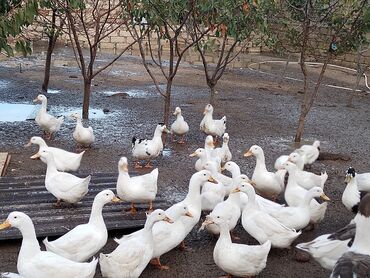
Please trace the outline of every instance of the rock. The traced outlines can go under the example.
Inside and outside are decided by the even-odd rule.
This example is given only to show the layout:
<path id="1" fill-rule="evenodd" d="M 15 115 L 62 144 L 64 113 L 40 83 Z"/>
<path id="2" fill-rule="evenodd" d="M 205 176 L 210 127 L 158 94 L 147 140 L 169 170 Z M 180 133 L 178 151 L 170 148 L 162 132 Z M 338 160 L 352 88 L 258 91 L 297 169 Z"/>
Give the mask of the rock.
<path id="1" fill-rule="evenodd" d="M 74 75 L 70 75 L 69 78 L 78 78 L 78 76 Z"/>
<path id="2" fill-rule="evenodd" d="M 306 263 L 304 262 L 309 262 L 310 260 L 310 256 L 307 252 L 299 251 L 301 250 L 296 250 L 295 255 L 295 260 L 299 262 Z"/>
<path id="3" fill-rule="evenodd" d="M 106 108 L 104 108 L 103 110 L 103 114 L 104 113 L 106 114 L 110 112 L 110 110 Z"/>

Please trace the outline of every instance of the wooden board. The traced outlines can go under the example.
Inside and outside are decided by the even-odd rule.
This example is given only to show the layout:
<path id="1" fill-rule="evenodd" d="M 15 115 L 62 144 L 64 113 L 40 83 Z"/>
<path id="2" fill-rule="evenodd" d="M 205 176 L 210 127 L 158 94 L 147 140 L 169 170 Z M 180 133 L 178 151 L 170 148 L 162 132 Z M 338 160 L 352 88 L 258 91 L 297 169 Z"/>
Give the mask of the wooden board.
<path id="1" fill-rule="evenodd" d="M 10 177 L 6 177 L 0 178 L 0 222 L 4 221 L 10 212 L 15 211 L 20 211 L 29 215 L 34 222 L 36 233 L 38 237 L 57 236 L 64 234 L 77 225 L 87 222 L 89 218 L 93 199 L 97 193 L 105 189 L 110 189 L 115 192 L 117 173 L 100 173 L 92 175 L 88 194 L 78 203 L 71 207 L 64 203 L 61 208 L 54 208 L 53 205 L 56 201 L 55 197 L 48 192 L 44 185 L 44 176 Z M 148 208 L 148 204 L 137 204 L 138 213 L 134 216 L 127 212 L 130 208 L 130 204 L 125 202 L 108 204 L 103 208 L 103 216 L 108 230 L 122 230 L 142 227 L 145 222 L 146 217 L 145 212 Z M 18 230 L 14 228 L 0 231 L 0 240 L 15 239 L 22 238 Z M 153 204 L 154 209 L 160 208 L 165 209 L 169 207 L 168 201 L 161 196 L 157 196 Z"/>
<path id="2" fill-rule="evenodd" d="M 8 152 L 7 154 L 6 152 L 4 153 L 0 153 L 0 175 L 1 177 L 5 176 L 7 168 L 9 164 L 11 156 L 10 156 Z"/>

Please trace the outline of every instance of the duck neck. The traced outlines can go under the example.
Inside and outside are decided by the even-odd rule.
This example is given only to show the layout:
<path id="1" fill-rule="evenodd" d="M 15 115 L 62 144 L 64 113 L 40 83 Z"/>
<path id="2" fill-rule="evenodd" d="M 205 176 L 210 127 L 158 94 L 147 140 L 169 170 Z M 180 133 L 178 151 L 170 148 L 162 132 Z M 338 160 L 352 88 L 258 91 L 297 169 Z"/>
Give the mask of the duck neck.
<path id="1" fill-rule="evenodd" d="M 94 200 L 89 220 L 89 224 L 92 224 L 96 226 L 101 226 L 101 225 L 105 226 L 105 224 L 102 213 L 103 208 L 104 204 L 98 201 Z"/>
<path id="2" fill-rule="evenodd" d="M 246 206 L 246 208 L 249 208 L 256 207 L 256 195 L 254 191 L 255 190 L 248 190 L 246 193 L 248 197 L 248 202 Z"/>
<path id="3" fill-rule="evenodd" d="M 228 243 L 232 242 L 230 233 L 228 224 L 225 222 L 226 223 L 221 223 L 219 224 L 220 234 L 219 241 L 223 242 L 227 242 Z"/>
<path id="4" fill-rule="evenodd" d="M 151 235 L 151 231 L 153 227 L 156 222 L 157 221 L 155 221 L 149 216 L 146 220 L 145 224 L 143 229 L 147 232 L 150 232 Z"/>
<path id="5" fill-rule="evenodd" d="M 53 157 L 50 157 L 47 161 L 47 166 L 46 175 L 56 173 L 58 172 L 55 161 Z"/>
<path id="6" fill-rule="evenodd" d="M 41 101 L 41 110 L 44 112 L 48 111 L 47 110 L 47 99 L 45 99 Z"/>
<path id="7" fill-rule="evenodd" d="M 312 200 L 314 196 L 312 194 L 309 190 L 305 195 L 300 205 L 300 207 L 310 207 L 311 200 Z"/>
<path id="8" fill-rule="evenodd" d="M 230 170 L 232 177 L 233 178 L 237 178 L 240 174 L 241 176 L 241 172 L 239 166 L 235 165 L 236 166 L 231 168 L 233 169 Z"/>
<path id="9" fill-rule="evenodd" d="M 76 126 L 83 126 L 82 123 L 82 121 L 80 117 L 77 117 L 76 122 Z"/>
<path id="10" fill-rule="evenodd" d="M 240 193 L 231 193 L 228 198 L 227 200 L 229 200 L 229 202 L 233 203 L 239 206 L 240 206 L 240 194 L 243 194 L 239 192 Z"/>
<path id="11" fill-rule="evenodd" d="M 156 128 L 156 129 L 153 136 L 153 140 L 159 138 L 161 139 L 162 133 L 162 131 L 158 128 Z"/>
<path id="12" fill-rule="evenodd" d="M 356 232 L 354 241 L 349 251 L 353 251 L 353 252 L 361 254 L 370 255 L 370 236 L 369 232 L 370 228 L 370 220 L 369 218 L 359 214 L 357 214 L 355 218 L 356 228 Z"/>
<path id="13" fill-rule="evenodd" d="M 38 143 L 37 143 L 39 147 L 39 151 L 43 148 L 47 148 L 48 147 L 46 143 L 42 138 L 39 142 L 38 140 Z"/>
<path id="14" fill-rule="evenodd" d="M 201 204 L 201 199 L 200 192 L 201 184 L 193 179 L 191 179 L 189 184 L 189 188 L 188 193 L 186 196 L 185 201 L 190 201 L 199 205 L 200 208 Z"/>
<path id="15" fill-rule="evenodd" d="M 181 112 L 177 114 L 176 117 L 177 120 L 183 120 L 183 116 L 182 116 Z"/>
<path id="16" fill-rule="evenodd" d="M 255 155 L 256 157 L 256 169 L 260 170 L 264 170 L 267 171 L 265 161 L 264 153 L 262 152 L 260 153 L 259 153 Z"/>
<path id="17" fill-rule="evenodd" d="M 34 226 L 31 220 L 30 222 L 23 226 L 19 228 L 23 238 L 18 260 L 24 260 L 22 259 L 28 260 L 32 257 L 37 253 L 40 252 L 40 247 L 38 242 L 37 239 Z"/>

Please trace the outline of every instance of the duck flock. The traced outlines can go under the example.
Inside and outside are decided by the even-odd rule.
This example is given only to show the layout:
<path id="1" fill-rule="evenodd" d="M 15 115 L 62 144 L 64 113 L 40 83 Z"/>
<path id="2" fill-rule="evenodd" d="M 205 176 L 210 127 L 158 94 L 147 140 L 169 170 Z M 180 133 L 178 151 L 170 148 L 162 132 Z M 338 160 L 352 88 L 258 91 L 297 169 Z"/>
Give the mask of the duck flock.
<path id="1" fill-rule="evenodd" d="M 118 278 L 139 277 L 149 263 L 164 271 L 170 267 L 161 263 L 161 256 L 178 246 L 185 248 L 184 240 L 199 222 L 202 213 L 206 215 L 198 232 L 204 230 L 218 237 L 213 254 L 214 263 L 229 276 L 248 277 L 258 275 L 266 266 L 271 248 L 289 248 L 305 229 L 314 229 L 316 225 L 324 220 L 329 198 L 324 192 L 324 186 L 328 177 L 326 173 L 317 174 L 304 170 L 317 160 L 320 152 L 320 142 L 316 141 L 311 145 L 304 145 L 290 154 L 279 157 L 274 164 L 276 172 L 267 170 L 263 148 L 254 144 L 243 156 L 256 158 L 255 168 L 251 178 L 241 172 L 240 168 L 232 159 L 232 154 L 228 146 L 229 136 L 226 132 L 226 116 L 219 120 L 213 119 L 213 106 L 207 104 L 199 129 L 207 135 L 204 146 L 194 151 L 189 157 L 196 157 L 194 173 L 189 182 L 189 188 L 185 199 L 173 205 L 165 211 L 158 209 L 153 210 L 153 201 L 157 196 L 158 167 L 145 175 L 129 176 L 129 160 L 123 156 L 118 163 L 117 196 L 110 190 L 103 190 L 95 196 L 88 223 L 79 225 L 54 241 L 44 240 L 46 251 L 41 251 L 32 220 L 24 213 L 15 211 L 0 225 L 0 229 L 15 227 L 22 233 L 23 239 L 17 262 L 18 273 L 1 273 L 2 277 L 47 278 L 81 278 L 94 277 L 98 262 L 103 277 Z M 338 231 L 320 236 L 309 242 L 299 244 L 294 247 L 309 253 L 323 267 L 332 271 L 331 277 L 370 277 L 370 195 L 365 195 L 370 189 L 370 173 L 358 174 L 350 167 L 346 173 L 347 185 L 342 196 L 342 204 L 356 215 L 349 224 Z M 48 146 L 42 137 L 32 137 L 28 145 L 35 144 L 39 146 L 38 152 L 31 157 L 47 164 L 45 180 L 45 187 L 57 200 L 55 206 L 61 206 L 61 202 L 78 203 L 87 193 L 91 176 L 80 178 L 68 172 L 78 170 L 85 151 L 74 153 Z M 136 203 L 148 203 L 148 212 L 144 228 L 133 233 L 114 239 L 117 243 L 116 249 L 109 254 L 97 253 L 107 244 L 108 234 L 102 212 L 104 205 L 109 202 L 131 202 L 130 214 L 137 214 Z M 173 140 L 178 135 L 178 143 L 183 144 L 189 128 L 178 106 L 174 113 L 176 119 L 169 130 L 163 123 L 157 125 L 152 139 L 132 139 L 132 155 L 135 168 L 153 168 L 151 161 L 160 155 L 163 149 L 162 133 L 170 133 Z M 35 120 L 44 132 L 44 136 L 50 139 L 63 123 L 64 117 L 55 118 L 47 112 L 47 97 L 40 95 L 34 100 L 43 103 Z M 83 127 L 79 113 L 71 115 L 77 122 L 73 135 L 79 149 L 89 147 L 95 140 L 93 129 Z M 238 238 L 232 232 L 240 222 L 246 233 L 256 239 L 259 245 L 250 245 L 232 242 Z M 278 195 L 283 195 L 286 205 L 276 202 Z M 215 141 L 222 139 L 222 147 L 215 147 Z M 228 171 L 231 175 L 225 175 L 223 171 Z"/>

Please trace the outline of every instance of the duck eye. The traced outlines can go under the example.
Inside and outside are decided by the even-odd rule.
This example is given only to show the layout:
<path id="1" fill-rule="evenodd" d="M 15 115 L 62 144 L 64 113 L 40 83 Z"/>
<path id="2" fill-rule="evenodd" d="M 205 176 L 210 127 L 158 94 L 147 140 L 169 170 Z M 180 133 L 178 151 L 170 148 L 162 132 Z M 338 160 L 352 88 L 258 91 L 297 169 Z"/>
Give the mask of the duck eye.
<path id="1" fill-rule="evenodd" d="M 217 216 L 217 218 L 220 218 L 220 216 Z"/>
<path id="2" fill-rule="evenodd" d="M 206 174 L 203 175 L 206 176 Z"/>
<path id="3" fill-rule="evenodd" d="M 14 216 L 14 219 L 17 219 L 17 216 Z"/>

